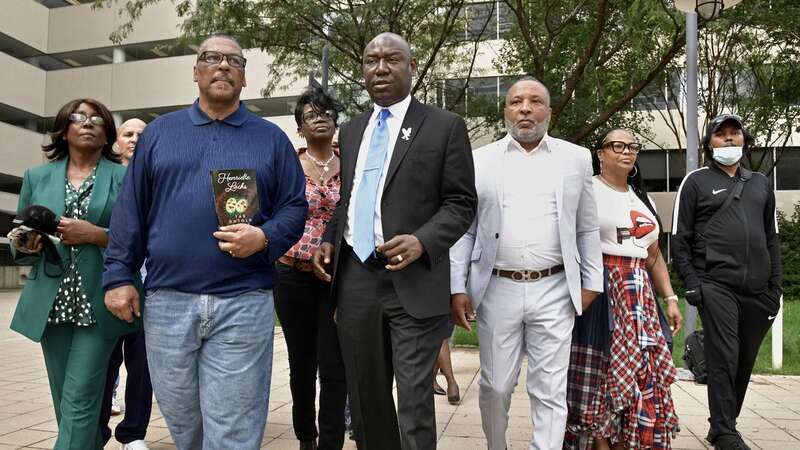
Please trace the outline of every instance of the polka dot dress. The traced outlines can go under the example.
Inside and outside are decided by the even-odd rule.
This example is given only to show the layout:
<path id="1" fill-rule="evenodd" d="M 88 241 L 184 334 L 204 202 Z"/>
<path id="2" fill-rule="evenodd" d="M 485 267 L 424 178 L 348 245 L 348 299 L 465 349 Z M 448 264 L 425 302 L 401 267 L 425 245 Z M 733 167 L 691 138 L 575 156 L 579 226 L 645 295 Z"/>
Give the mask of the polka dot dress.
<path id="1" fill-rule="evenodd" d="M 48 324 L 56 324 L 73 323 L 78 326 L 90 326 L 97 322 L 91 305 L 83 287 L 83 280 L 76 263 L 80 249 L 76 246 L 69 246 L 70 256 L 70 263 L 61 280 L 54 304 L 48 319 Z M 95 179 L 95 170 L 86 178 L 77 190 L 73 186 L 66 178 L 66 187 L 65 216 L 84 220 L 87 212 Z"/>

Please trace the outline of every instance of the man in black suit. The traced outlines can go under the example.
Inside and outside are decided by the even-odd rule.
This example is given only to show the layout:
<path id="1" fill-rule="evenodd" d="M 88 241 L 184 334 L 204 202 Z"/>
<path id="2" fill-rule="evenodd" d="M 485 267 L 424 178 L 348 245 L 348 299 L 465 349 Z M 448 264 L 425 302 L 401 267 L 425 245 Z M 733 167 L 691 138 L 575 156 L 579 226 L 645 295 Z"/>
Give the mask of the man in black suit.
<path id="1" fill-rule="evenodd" d="M 437 448 L 433 392 L 433 368 L 446 328 L 449 310 L 449 248 L 467 231 L 475 214 L 477 203 L 472 155 L 466 126 L 458 115 L 419 103 L 410 95 L 412 75 L 417 68 L 407 42 L 395 33 L 381 33 L 366 46 L 362 59 L 366 87 L 375 106 L 341 127 L 339 137 L 342 179 L 341 198 L 318 251 L 314 255 L 314 270 L 322 279 L 331 280 L 340 340 L 345 364 L 357 443 L 360 450 L 429 450 Z M 396 380 L 398 403 L 396 415 L 392 393 L 393 375 Z"/>

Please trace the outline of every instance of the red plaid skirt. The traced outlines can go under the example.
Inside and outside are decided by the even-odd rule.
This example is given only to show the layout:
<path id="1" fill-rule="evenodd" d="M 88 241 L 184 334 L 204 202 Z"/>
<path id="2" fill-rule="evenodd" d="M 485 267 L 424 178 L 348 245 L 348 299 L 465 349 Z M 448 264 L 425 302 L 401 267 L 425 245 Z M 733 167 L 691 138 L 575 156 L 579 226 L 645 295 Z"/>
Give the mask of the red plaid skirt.
<path id="1" fill-rule="evenodd" d="M 668 347 L 660 326 L 655 294 L 643 259 L 604 255 L 604 265 L 608 276 L 605 294 L 610 305 L 613 323 L 608 348 L 600 348 L 585 344 L 573 343 L 569 369 L 568 398 L 569 415 L 564 444 L 565 449 L 593 449 L 595 437 L 607 438 L 611 444 L 624 443 L 631 449 L 671 449 L 671 438 L 679 429 L 669 386 L 676 381 L 676 373 Z"/>

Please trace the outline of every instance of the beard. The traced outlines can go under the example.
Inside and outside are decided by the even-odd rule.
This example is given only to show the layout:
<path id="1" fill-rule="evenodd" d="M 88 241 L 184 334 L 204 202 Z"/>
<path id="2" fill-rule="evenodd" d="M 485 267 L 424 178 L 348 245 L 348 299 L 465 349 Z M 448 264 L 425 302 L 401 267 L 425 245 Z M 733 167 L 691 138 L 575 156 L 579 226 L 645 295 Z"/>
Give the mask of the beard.
<path id="1" fill-rule="evenodd" d="M 507 119 L 505 119 L 505 125 L 508 132 L 518 143 L 530 143 L 540 141 L 546 133 L 549 127 L 549 119 L 539 122 L 534 122 L 535 124 L 533 128 L 527 129 L 521 129 Z"/>

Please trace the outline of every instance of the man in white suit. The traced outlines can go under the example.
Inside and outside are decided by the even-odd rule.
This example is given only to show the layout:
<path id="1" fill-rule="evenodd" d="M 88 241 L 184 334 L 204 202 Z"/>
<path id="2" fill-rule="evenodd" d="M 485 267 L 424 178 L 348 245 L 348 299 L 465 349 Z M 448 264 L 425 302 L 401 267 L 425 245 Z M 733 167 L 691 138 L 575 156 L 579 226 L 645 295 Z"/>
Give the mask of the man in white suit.
<path id="1" fill-rule="evenodd" d="M 527 389 L 530 397 L 533 428 L 532 450 L 556 450 L 562 447 L 567 415 L 566 389 L 572 330 L 576 313 L 580 314 L 603 288 L 603 274 L 597 213 L 593 192 L 591 155 L 587 149 L 547 136 L 550 114 L 549 93 L 543 83 L 526 76 L 510 87 L 505 100 L 505 120 L 508 133 L 505 137 L 474 152 L 476 183 L 479 198 L 478 213 L 469 230 L 451 249 L 451 311 L 454 323 L 469 329 L 469 318 L 477 311 L 481 369 L 479 397 L 483 428 L 490 450 L 505 450 L 510 400 L 518 378 L 524 353 L 528 356 Z"/>

